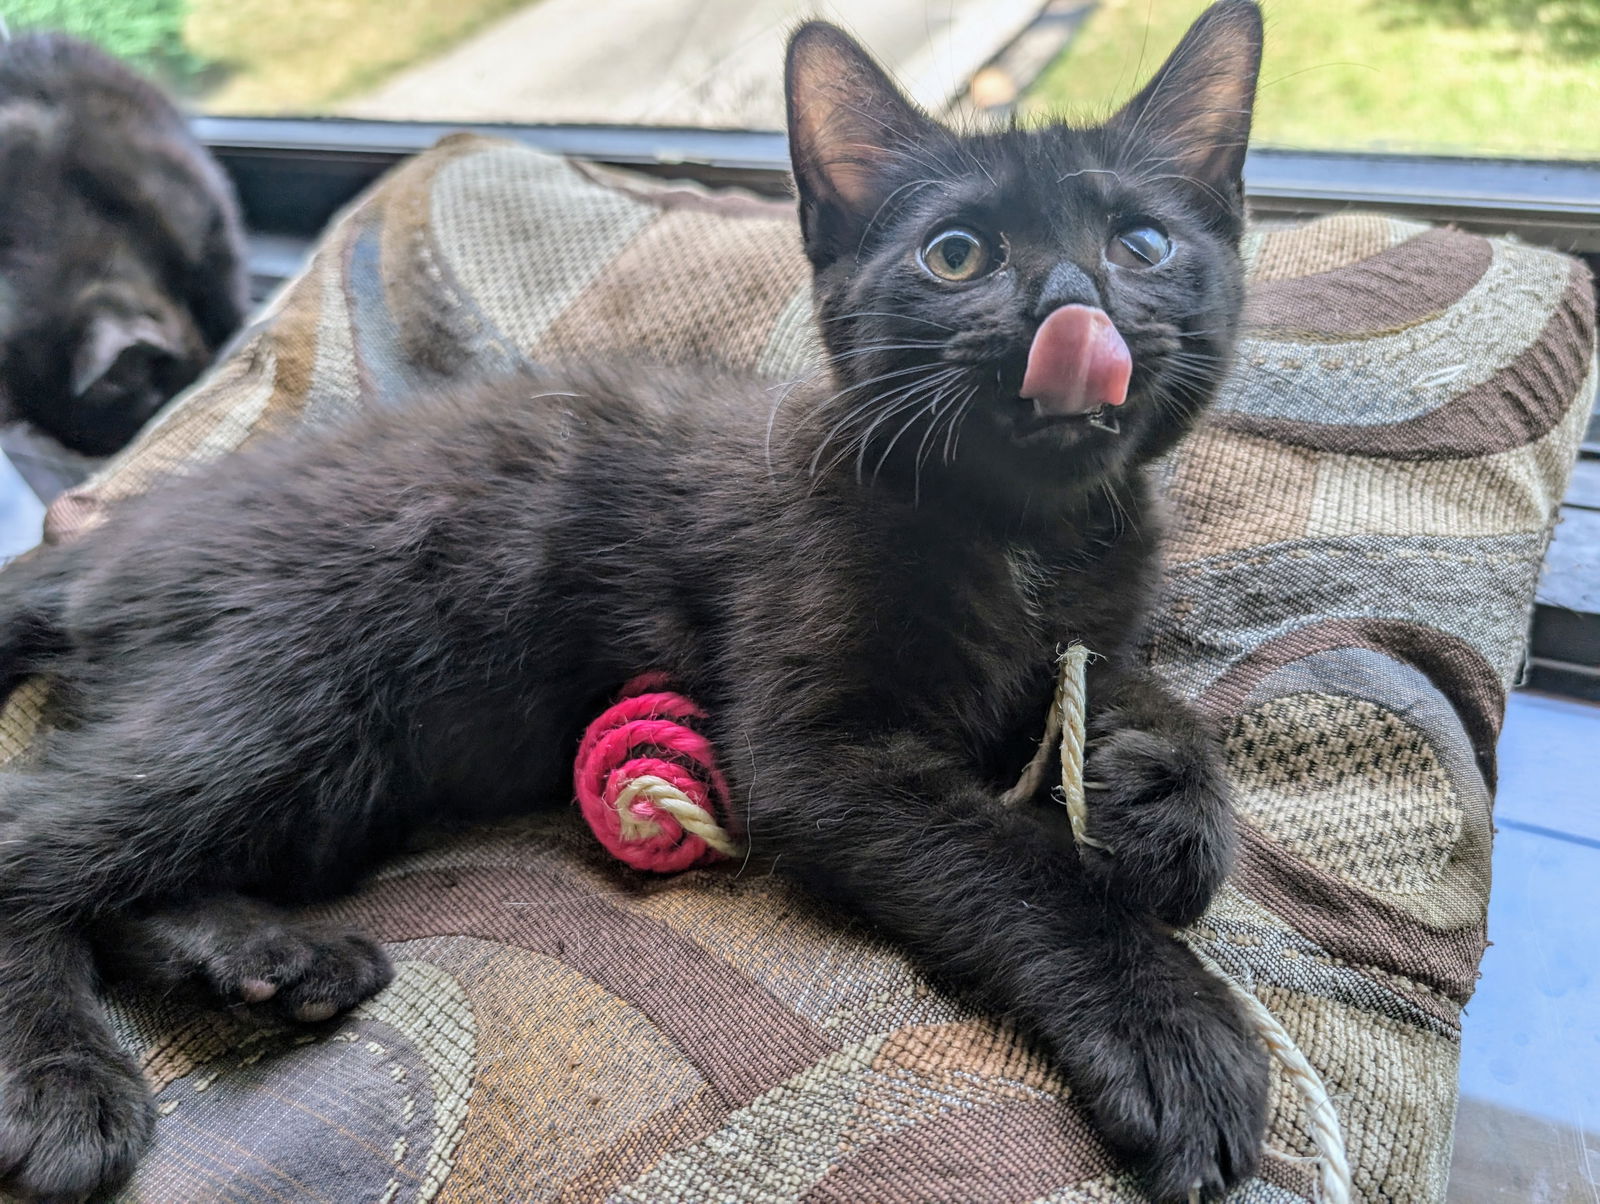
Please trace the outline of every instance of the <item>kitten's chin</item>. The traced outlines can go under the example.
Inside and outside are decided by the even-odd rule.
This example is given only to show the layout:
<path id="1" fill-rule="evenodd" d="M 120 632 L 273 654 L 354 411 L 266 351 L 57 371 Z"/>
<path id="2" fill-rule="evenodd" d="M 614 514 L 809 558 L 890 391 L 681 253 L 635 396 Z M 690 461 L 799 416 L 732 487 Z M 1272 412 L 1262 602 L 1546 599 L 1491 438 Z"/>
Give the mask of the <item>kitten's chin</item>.
<path id="1" fill-rule="evenodd" d="M 1104 405 L 1081 414 L 1066 415 L 1043 413 L 1035 403 L 1019 397 L 1009 412 L 1001 417 L 1001 424 L 1012 442 L 1024 447 L 1045 449 L 1056 447 L 1064 450 L 1099 441 L 1119 439 L 1122 432 L 1122 422 L 1118 407 Z"/>

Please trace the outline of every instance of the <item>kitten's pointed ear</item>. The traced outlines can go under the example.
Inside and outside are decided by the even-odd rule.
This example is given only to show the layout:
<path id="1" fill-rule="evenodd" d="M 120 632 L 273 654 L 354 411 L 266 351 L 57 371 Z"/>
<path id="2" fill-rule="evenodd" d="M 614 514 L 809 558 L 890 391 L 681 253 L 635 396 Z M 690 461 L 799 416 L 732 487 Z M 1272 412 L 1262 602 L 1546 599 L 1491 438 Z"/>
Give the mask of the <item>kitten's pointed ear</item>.
<path id="1" fill-rule="evenodd" d="M 1198 184 L 1198 192 L 1236 209 L 1242 202 L 1242 174 L 1263 45 L 1262 12 L 1252 0 L 1221 0 L 1202 14 L 1145 88 L 1111 119 L 1107 128 L 1134 144 L 1134 154 L 1143 154 L 1138 148 L 1154 143 L 1167 170 Z"/>
<path id="2" fill-rule="evenodd" d="M 813 20 L 800 27 L 789 41 L 785 80 L 790 151 L 807 252 L 818 267 L 854 247 L 861 231 L 889 193 L 890 169 L 898 153 L 936 129 L 933 122 L 908 101 L 860 45 L 833 25 Z"/>

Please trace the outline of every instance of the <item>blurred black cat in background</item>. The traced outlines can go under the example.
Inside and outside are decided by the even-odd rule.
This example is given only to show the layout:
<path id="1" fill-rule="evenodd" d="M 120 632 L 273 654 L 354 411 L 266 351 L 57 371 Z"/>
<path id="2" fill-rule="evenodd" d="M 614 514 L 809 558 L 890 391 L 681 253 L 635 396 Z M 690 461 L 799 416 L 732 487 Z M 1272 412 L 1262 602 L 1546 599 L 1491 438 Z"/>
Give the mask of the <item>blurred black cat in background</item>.
<path id="1" fill-rule="evenodd" d="M 59 34 L 35 34 L 0 42 L 0 422 L 26 420 L 72 450 L 90 456 L 108 455 L 125 445 L 166 401 L 195 379 L 241 322 L 247 298 L 242 235 L 236 199 L 226 176 L 190 132 L 181 113 L 160 89 L 95 47 Z"/>

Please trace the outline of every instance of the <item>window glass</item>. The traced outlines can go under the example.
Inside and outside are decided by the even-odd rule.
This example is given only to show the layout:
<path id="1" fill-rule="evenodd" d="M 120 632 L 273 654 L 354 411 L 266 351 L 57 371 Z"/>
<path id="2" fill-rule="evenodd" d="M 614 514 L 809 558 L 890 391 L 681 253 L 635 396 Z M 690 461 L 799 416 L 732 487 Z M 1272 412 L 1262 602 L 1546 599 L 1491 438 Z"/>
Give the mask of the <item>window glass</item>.
<path id="1" fill-rule="evenodd" d="M 785 33 L 806 14 L 829 16 L 853 31 L 889 65 L 916 99 L 934 111 L 1102 112 L 1151 70 L 1205 5 L 1203 0 L 570 0 L 9 0 L 3 10 L 14 27 L 63 26 L 157 71 L 201 109 L 224 115 L 321 115 L 451 122 L 590 122 L 776 129 L 784 117 L 778 66 Z M 1549 157 L 1600 157 L 1600 0 L 1268 0 L 1268 50 L 1259 105 L 1257 145 Z"/>
<path id="2" fill-rule="evenodd" d="M 1600 157 L 1600 0 L 1280 0 L 1267 4 L 1267 36 L 1254 141 L 1267 146 L 1534 157 Z M 1070 43 L 1030 89 L 1028 100 L 1033 106 L 1092 108 L 1125 93 L 1206 6 L 1203 0 L 1100 0 Z"/>

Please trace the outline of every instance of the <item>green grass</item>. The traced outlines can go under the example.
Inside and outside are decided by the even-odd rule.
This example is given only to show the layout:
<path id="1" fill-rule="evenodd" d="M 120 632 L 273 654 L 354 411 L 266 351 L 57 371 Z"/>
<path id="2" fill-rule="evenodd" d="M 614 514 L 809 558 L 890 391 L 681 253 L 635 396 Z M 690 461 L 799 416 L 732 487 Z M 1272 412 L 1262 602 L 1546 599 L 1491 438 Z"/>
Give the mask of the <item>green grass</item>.
<path id="1" fill-rule="evenodd" d="M 1253 137 L 1255 145 L 1558 157 L 1600 157 L 1600 45 L 1584 34 L 1600 23 L 1600 0 L 1574 0 L 1538 5 L 1522 0 L 1267 0 L 1267 45 Z M 1103 0 L 1073 42 L 1029 90 L 1027 110 L 1102 116 L 1147 77 L 1206 4 L 1203 0 Z M 1544 25 L 1525 16 L 1543 9 Z"/>
<path id="2" fill-rule="evenodd" d="M 135 60 L 166 77 L 183 77 L 196 66 L 182 40 L 186 0 L 0 0 L 0 14 L 16 32 L 37 29 L 64 31 L 93 42 L 114 55 Z"/>
<path id="3" fill-rule="evenodd" d="M 390 75 L 445 50 L 498 17 L 527 5 L 530 0 L 191 0 L 184 41 L 199 59 L 221 66 L 220 81 L 198 99 L 210 111 L 239 114 L 315 113 L 374 86 Z"/>

